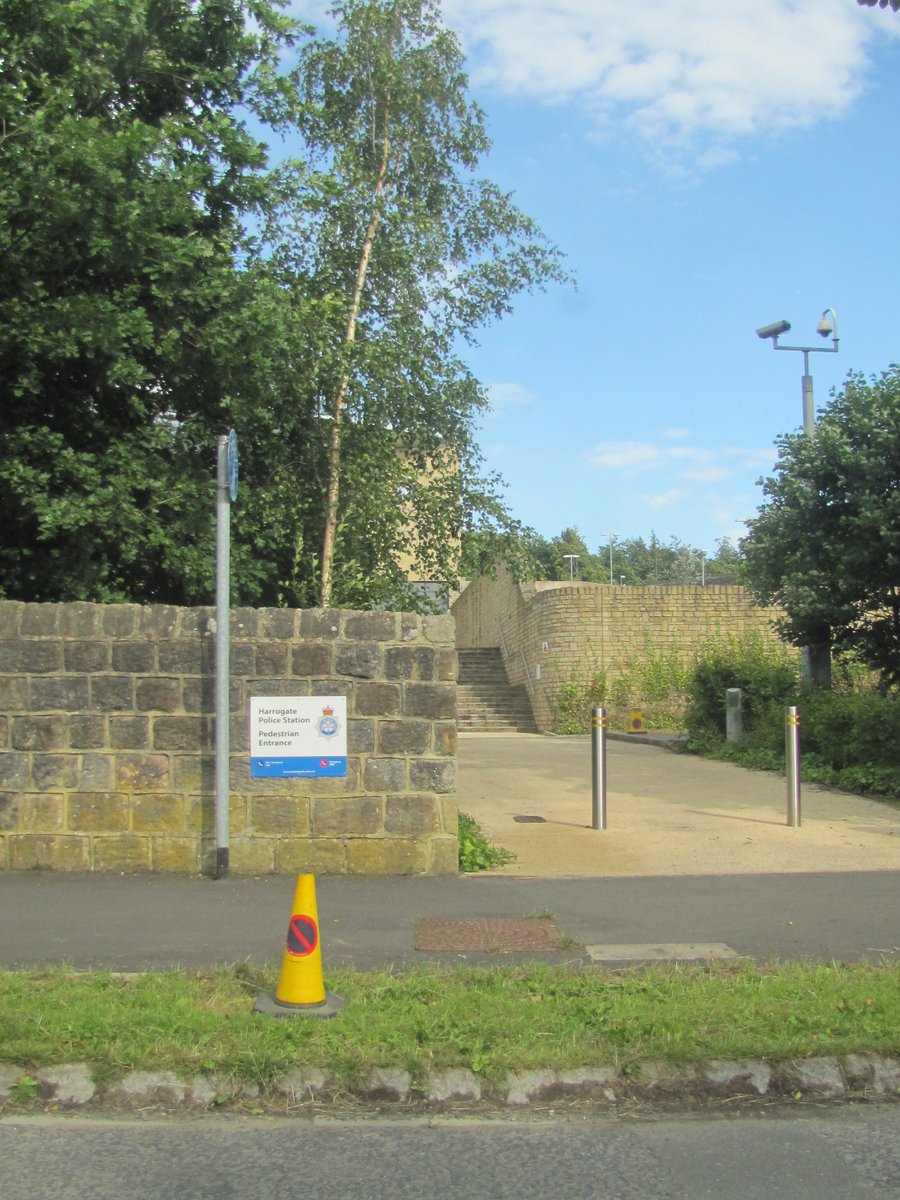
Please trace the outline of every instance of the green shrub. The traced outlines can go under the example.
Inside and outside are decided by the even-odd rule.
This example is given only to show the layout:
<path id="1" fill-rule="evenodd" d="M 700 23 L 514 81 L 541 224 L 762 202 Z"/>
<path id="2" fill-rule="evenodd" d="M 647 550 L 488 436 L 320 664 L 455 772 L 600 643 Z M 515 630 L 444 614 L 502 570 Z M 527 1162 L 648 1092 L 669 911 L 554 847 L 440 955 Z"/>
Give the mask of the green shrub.
<path id="1" fill-rule="evenodd" d="M 691 740 L 699 742 L 724 739 L 726 730 L 726 690 L 739 687 L 743 693 L 743 716 L 747 738 L 761 745 L 769 744 L 776 728 L 780 728 L 783 744 L 783 707 L 797 702 L 799 689 L 799 665 L 795 654 L 788 648 L 758 633 L 752 633 L 741 639 L 732 637 L 711 642 L 702 650 L 688 688 L 689 702 L 685 721 Z"/>
<path id="2" fill-rule="evenodd" d="M 647 729 L 681 728 L 694 664 L 684 659 L 677 650 L 656 651 L 648 638 L 641 658 L 627 662 L 619 675 L 610 681 L 604 668 L 595 668 L 587 678 L 572 675 L 562 683 L 555 697 L 554 732 L 561 734 L 581 734 L 590 732 L 592 707 L 605 706 L 612 725 L 625 729 L 629 711 L 640 708 Z"/>
<path id="3" fill-rule="evenodd" d="M 704 652 L 692 678 L 688 726 L 691 747 L 757 769 L 784 770 L 785 706 L 797 704 L 800 716 L 801 770 L 804 779 L 855 792 L 900 799 L 900 697 L 880 694 L 874 687 L 872 672 L 862 672 L 851 662 L 838 659 L 837 692 L 801 691 L 796 664 L 787 650 L 754 638 L 715 643 Z M 731 687 L 742 688 L 744 736 L 739 743 L 725 744 L 725 690 Z"/>
<path id="4" fill-rule="evenodd" d="M 605 672 L 597 669 L 586 682 L 580 682 L 574 678 L 570 678 L 563 682 L 555 698 L 555 708 L 554 731 L 559 734 L 571 735 L 591 732 L 591 712 L 593 707 L 606 705 L 607 696 L 607 682 Z"/>
<path id="5" fill-rule="evenodd" d="M 819 757 L 824 764 L 838 771 L 863 765 L 897 769 L 900 758 L 900 703 L 895 697 L 885 697 L 872 692 L 856 694 L 838 694 L 826 692 L 804 694 L 801 712 L 801 748 Z"/>

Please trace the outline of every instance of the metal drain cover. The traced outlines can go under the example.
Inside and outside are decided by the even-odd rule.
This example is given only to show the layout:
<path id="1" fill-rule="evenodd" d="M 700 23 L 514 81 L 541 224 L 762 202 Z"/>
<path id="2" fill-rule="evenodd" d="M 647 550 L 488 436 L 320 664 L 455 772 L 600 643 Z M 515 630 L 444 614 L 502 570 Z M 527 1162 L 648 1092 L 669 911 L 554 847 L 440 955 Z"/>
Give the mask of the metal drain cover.
<path id="1" fill-rule="evenodd" d="M 513 819 L 518 823 L 546 823 L 546 818 L 538 815 L 515 815 Z"/>
<path id="2" fill-rule="evenodd" d="M 419 951 L 464 953 L 478 951 L 496 952 L 541 951 L 560 949 L 561 934 L 553 918 L 488 918 L 460 919 L 440 918 L 421 918 L 416 926 L 415 949 Z"/>

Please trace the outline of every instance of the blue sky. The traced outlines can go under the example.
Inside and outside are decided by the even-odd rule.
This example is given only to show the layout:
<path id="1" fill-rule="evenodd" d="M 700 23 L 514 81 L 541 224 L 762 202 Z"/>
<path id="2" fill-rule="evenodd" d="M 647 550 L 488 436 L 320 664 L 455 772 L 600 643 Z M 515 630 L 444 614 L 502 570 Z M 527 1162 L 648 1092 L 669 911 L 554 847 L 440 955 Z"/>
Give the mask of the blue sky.
<path id="1" fill-rule="evenodd" d="M 444 0 L 444 17 L 467 51 L 472 95 L 486 112 L 494 146 L 482 172 L 502 186 L 563 250 L 578 286 L 520 299 L 514 315 L 486 329 L 468 360 L 494 401 L 478 437 L 488 466 L 507 480 L 506 501 L 515 516 L 548 538 L 574 523 L 593 550 L 609 535 L 677 537 L 712 554 L 719 537 L 737 538 L 763 498 L 756 482 L 775 462 L 774 438 L 801 426 L 802 354 L 777 352 L 754 335 L 756 327 L 785 318 L 793 327 L 784 344 L 831 346 L 814 332 L 823 308 L 837 311 L 840 353 L 810 356 L 817 408 L 852 370 L 876 375 L 900 358 L 900 219 L 900 14 L 858 7 L 853 0 Z M 292 12 L 313 20 L 327 7 L 321 0 L 293 0 Z"/>

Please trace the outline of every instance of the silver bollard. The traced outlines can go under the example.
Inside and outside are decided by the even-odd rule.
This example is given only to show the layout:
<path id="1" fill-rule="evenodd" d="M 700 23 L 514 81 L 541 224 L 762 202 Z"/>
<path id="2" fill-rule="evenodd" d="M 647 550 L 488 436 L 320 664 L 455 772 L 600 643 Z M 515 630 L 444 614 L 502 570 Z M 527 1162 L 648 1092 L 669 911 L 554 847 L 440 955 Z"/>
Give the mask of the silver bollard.
<path id="1" fill-rule="evenodd" d="M 606 733 L 607 719 L 604 707 L 593 707 L 592 712 L 592 828 L 596 830 L 606 830 Z"/>
<path id="2" fill-rule="evenodd" d="M 800 720 L 797 706 L 789 706 L 786 710 L 785 743 L 786 753 L 787 809 L 787 824 L 791 827 L 801 827 L 800 746 Z"/>

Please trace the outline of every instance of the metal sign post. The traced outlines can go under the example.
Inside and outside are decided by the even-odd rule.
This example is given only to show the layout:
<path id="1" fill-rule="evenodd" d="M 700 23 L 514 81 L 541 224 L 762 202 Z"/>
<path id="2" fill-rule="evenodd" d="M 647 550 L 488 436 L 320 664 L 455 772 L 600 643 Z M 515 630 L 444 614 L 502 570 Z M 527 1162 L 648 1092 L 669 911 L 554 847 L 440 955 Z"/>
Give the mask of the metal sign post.
<path id="1" fill-rule="evenodd" d="M 229 826 L 230 704 L 229 700 L 230 682 L 230 505 L 237 495 L 238 471 L 237 437 L 232 429 L 229 434 L 218 438 L 216 525 L 216 669 L 215 692 L 215 805 L 216 857 L 215 878 L 220 879 L 227 875 L 229 867 Z"/>

